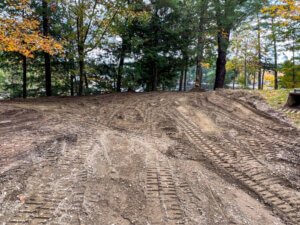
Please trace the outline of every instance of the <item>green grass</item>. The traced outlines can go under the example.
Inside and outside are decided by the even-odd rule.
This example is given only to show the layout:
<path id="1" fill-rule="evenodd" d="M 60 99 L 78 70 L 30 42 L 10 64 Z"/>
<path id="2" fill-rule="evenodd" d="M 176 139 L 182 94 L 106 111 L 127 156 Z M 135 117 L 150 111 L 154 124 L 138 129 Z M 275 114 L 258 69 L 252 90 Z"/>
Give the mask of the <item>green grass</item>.
<path id="1" fill-rule="evenodd" d="M 258 92 L 266 99 L 266 100 L 270 106 L 276 109 L 282 108 L 286 103 L 289 95 L 289 91 L 290 93 L 291 89 L 280 89 L 278 90 L 262 90 Z"/>
<path id="2" fill-rule="evenodd" d="M 276 109 L 280 109 L 281 108 L 286 104 L 289 94 L 290 91 L 293 91 L 290 89 L 282 89 L 278 90 L 264 90 L 258 91 L 272 108 Z M 296 126 L 300 128 L 300 114 L 288 113 L 284 113 L 289 120 L 293 122 Z"/>

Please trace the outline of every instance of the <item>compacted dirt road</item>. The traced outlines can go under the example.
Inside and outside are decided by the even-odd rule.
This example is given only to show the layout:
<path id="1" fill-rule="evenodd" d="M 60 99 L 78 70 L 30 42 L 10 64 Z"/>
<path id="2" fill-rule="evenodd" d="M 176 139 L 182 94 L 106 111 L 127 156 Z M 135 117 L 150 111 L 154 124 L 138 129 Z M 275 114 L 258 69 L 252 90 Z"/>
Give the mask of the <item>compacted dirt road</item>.
<path id="1" fill-rule="evenodd" d="M 49 98 L 19 102 L 0 102 L 0 224 L 29 225 L 39 224 L 58 225 L 68 224 L 73 225 L 173 225 L 177 224 L 204 225 L 263 225 L 300 224 L 300 131 L 281 119 L 276 119 L 264 111 L 258 110 L 254 102 L 259 100 L 242 92 L 233 92 L 190 93 L 172 93 L 116 94 L 77 98 Z"/>

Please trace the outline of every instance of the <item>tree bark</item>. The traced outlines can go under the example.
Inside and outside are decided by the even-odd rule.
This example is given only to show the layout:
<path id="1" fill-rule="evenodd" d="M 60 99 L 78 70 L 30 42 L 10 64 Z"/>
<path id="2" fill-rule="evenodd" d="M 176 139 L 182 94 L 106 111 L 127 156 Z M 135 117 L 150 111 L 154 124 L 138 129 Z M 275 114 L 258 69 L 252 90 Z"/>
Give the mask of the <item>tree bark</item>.
<path id="1" fill-rule="evenodd" d="M 82 96 L 83 92 L 84 76 L 84 63 L 85 37 L 85 33 L 83 32 L 84 26 L 84 12 L 82 12 L 80 11 L 76 20 L 77 30 L 77 48 L 78 54 L 79 60 L 78 58 L 79 70 L 79 79 L 78 96 Z"/>
<path id="2" fill-rule="evenodd" d="M 196 61 L 196 73 L 195 88 L 197 88 L 201 89 L 201 87 L 203 76 L 202 64 L 203 56 L 203 47 L 204 43 L 203 38 L 203 27 L 202 23 L 199 27 L 199 34 L 197 46 L 198 49 Z"/>
<path id="3" fill-rule="evenodd" d="M 71 96 L 74 96 L 74 77 L 73 73 L 70 77 L 70 92 Z"/>
<path id="4" fill-rule="evenodd" d="M 295 63 L 295 40 L 293 40 L 292 51 L 292 56 L 293 60 L 292 58 L 293 65 L 292 72 L 293 88 L 297 87 L 296 86 L 296 78 Z"/>
<path id="5" fill-rule="evenodd" d="M 23 97 L 24 99 L 27 98 L 27 60 L 26 56 L 22 56 L 22 60 L 23 76 Z"/>
<path id="6" fill-rule="evenodd" d="M 156 62 L 153 63 L 152 75 L 153 79 L 152 86 L 152 91 L 157 91 L 158 76 Z"/>
<path id="7" fill-rule="evenodd" d="M 88 87 L 88 82 L 87 73 L 83 72 L 85 81 L 85 89 L 88 90 L 89 86 Z"/>
<path id="8" fill-rule="evenodd" d="M 123 70 L 124 62 L 124 58 L 125 57 L 121 56 L 119 64 L 118 72 L 117 77 L 117 92 L 121 92 L 121 86 L 122 80 Z"/>
<path id="9" fill-rule="evenodd" d="M 264 79 L 265 73 L 265 69 L 263 69 L 262 78 L 262 91 L 264 88 Z"/>
<path id="10" fill-rule="evenodd" d="M 247 52 L 245 52 L 244 61 L 244 85 L 246 89 L 248 88 L 248 84 L 247 69 Z"/>
<path id="11" fill-rule="evenodd" d="M 152 79 L 152 91 L 157 91 L 158 81 L 158 76 L 157 59 L 157 54 L 155 59 L 151 59 L 153 60 Z M 154 31 L 154 38 L 153 42 L 154 46 L 157 46 L 159 41 L 158 39 L 159 37 L 158 31 L 159 33 L 159 28 L 157 24 L 158 24 L 159 18 L 158 12 L 158 8 L 155 6 L 155 7 L 154 21 L 155 25 L 153 33 Z"/>
<path id="12" fill-rule="evenodd" d="M 258 65 L 259 63 L 258 68 L 259 66 L 258 73 L 258 89 L 262 89 L 262 85 L 261 81 L 262 77 L 261 68 L 261 61 L 262 57 L 261 50 L 261 26 L 260 21 L 259 14 L 257 14 L 258 31 L 257 35 L 258 41 L 258 61 L 259 59 Z"/>
<path id="13" fill-rule="evenodd" d="M 274 56 L 274 75 L 275 79 L 274 88 L 276 91 L 278 88 L 278 64 L 277 60 L 278 62 L 277 47 L 277 40 L 275 30 L 274 18 L 272 16 L 272 34 L 273 40 Z"/>
<path id="14" fill-rule="evenodd" d="M 275 39 L 274 46 L 274 63 L 275 61 L 274 68 L 275 84 L 274 88 L 275 88 L 276 91 L 278 88 L 278 70 L 277 55 L 277 44 Z"/>
<path id="15" fill-rule="evenodd" d="M 202 0 L 201 3 L 199 23 L 198 37 L 197 44 L 197 50 L 198 48 L 196 63 L 196 73 L 195 88 L 199 88 L 200 89 L 202 88 L 203 70 L 202 65 L 203 57 L 203 53 L 205 38 L 205 24 L 207 8 L 209 1 L 207 0 Z"/>
<path id="16" fill-rule="evenodd" d="M 83 92 L 83 87 L 84 71 L 84 60 L 82 56 L 79 56 L 79 86 L 78 95 L 81 96 L 82 96 Z"/>
<path id="17" fill-rule="evenodd" d="M 46 96 L 51 96 L 52 94 L 51 75 L 51 63 L 50 54 L 45 52 L 44 54 L 45 70 L 45 82 Z M 42 2 L 43 14 L 43 34 L 44 36 L 48 36 L 49 34 L 49 15 L 48 11 L 49 11 L 48 7 L 48 3 L 47 0 L 43 0 Z"/>
<path id="18" fill-rule="evenodd" d="M 187 65 L 185 66 L 184 75 L 184 91 L 188 90 L 187 89 Z"/>
<path id="19" fill-rule="evenodd" d="M 183 85 L 184 70 L 182 68 L 179 82 L 179 92 L 183 91 L 182 90 L 182 85 L 183 87 L 182 83 Z"/>
<path id="20" fill-rule="evenodd" d="M 214 89 L 223 88 L 224 88 L 226 72 L 226 66 L 227 58 L 226 60 L 227 55 L 227 51 L 229 43 L 230 31 L 231 30 L 224 30 L 224 32 L 220 31 L 218 33 L 218 56 L 216 64 L 216 77 L 215 82 Z"/>
<path id="21" fill-rule="evenodd" d="M 119 64 L 117 76 L 117 92 L 121 92 L 121 86 L 123 73 L 124 65 L 125 56 L 126 46 L 125 39 L 123 36 L 122 40 L 123 38 L 122 42 L 122 46 L 120 55 L 120 59 Z"/>
<path id="22" fill-rule="evenodd" d="M 201 66 L 202 59 L 198 59 L 197 62 L 196 72 L 196 76 L 195 87 L 201 89 L 202 87 L 203 73 L 202 64 Z"/>

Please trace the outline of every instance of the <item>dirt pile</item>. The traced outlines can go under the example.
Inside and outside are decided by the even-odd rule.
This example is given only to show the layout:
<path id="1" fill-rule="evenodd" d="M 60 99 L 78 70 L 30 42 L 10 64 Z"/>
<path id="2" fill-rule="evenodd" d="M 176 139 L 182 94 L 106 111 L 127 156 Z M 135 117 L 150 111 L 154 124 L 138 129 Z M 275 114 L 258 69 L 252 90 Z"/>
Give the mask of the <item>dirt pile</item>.
<path id="1" fill-rule="evenodd" d="M 300 150 L 299 131 L 284 121 L 276 119 L 262 103 L 261 98 L 240 92 L 227 92 L 191 93 L 173 93 L 113 94 L 94 97 L 70 98 L 53 98 L 17 103 L 0 103 L 0 224 L 46 224 L 51 225 L 72 224 L 135 225 L 155 224 L 169 225 L 176 224 L 215 225 L 222 224 L 300 224 Z"/>

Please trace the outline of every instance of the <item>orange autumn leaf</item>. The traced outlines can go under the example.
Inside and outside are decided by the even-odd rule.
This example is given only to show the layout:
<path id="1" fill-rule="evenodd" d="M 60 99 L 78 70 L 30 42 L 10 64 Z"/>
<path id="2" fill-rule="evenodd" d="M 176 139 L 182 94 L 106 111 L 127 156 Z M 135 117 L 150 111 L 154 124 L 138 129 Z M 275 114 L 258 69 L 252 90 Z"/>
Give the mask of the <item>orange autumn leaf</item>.
<path id="1" fill-rule="evenodd" d="M 273 17 L 279 16 L 279 17 L 296 21 L 300 21 L 300 5 L 299 1 L 295 0 L 280 0 L 280 1 L 270 5 L 271 6 L 265 7 L 262 10 L 263 13 L 268 14 Z"/>
<path id="2" fill-rule="evenodd" d="M 46 37 L 41 34 L 39 30 L 40 22 L 33 18 L 32 13 L 30 7 L 30 0 L 6 0 L 6 6 L 11 10 L 7 10 L 7 14 L 0 16 L 0 51 L 9 52 L 16 52 L 21 54 L 27 57 L 33 57 L 34 52 L 39 51 L 43 51 L 48 53 L 52 55 L 58 53 L 62 51 L 62 45 L 50 37 Z"/>

